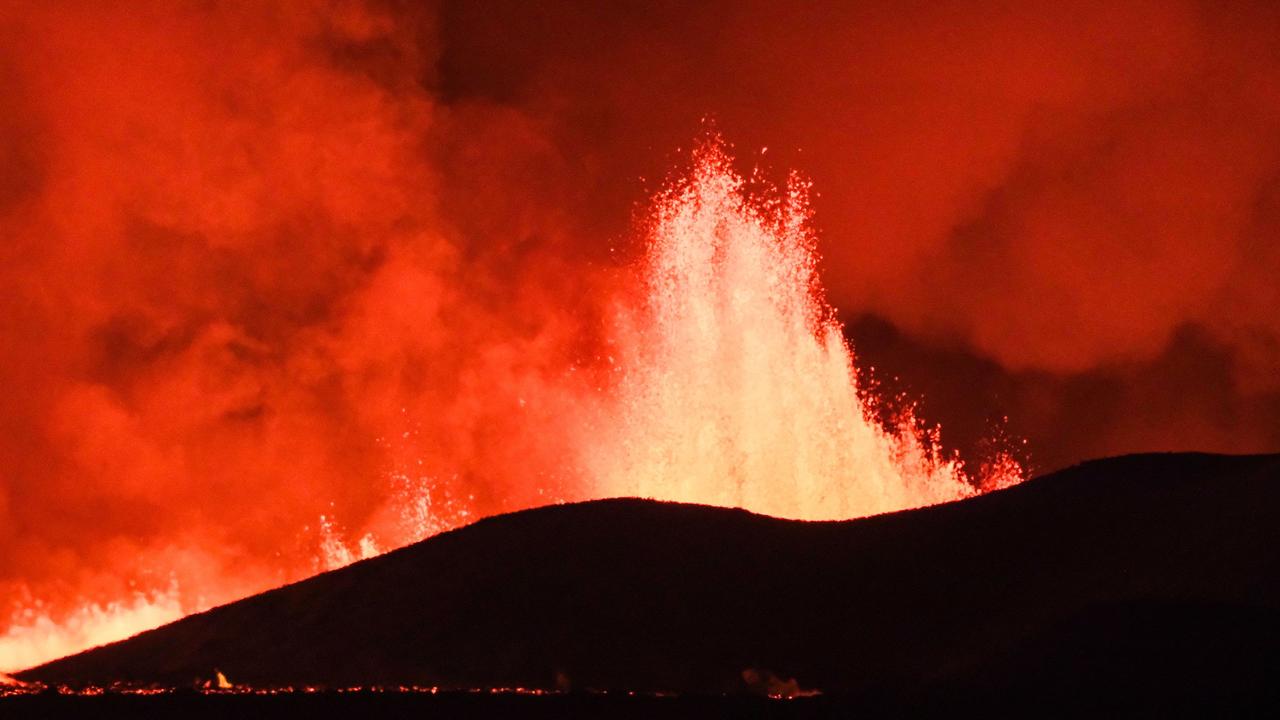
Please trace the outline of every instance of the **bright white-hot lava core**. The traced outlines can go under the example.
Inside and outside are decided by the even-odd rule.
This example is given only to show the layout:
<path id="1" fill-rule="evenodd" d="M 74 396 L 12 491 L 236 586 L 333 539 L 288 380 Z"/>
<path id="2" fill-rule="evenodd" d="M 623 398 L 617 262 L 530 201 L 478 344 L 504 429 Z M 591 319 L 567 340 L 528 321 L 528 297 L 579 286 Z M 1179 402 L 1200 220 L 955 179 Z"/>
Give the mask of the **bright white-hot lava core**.
<path id="1" fill-rule="evenodd" d="M 995 454 L 973 474 L 940 448 L 937 429 L 925 431 L 908 409 L 886 425 L 872 396 L 860 386 L 851 351 L 818 283 L 806 185 L 794 178 L 784 191 L 750 196 L 719 138 L 707 139 L 694 151 L 692 170 L 657 196 L 649 219 L 639 299 L 622 302 L 611 329 L 610 381 L 588 393 L 566 386 L 561 394 L 577 399 L 587 420 L 572 436 L 576 476 L 562 486 L 561 501 L 629 496 L 737 507 L 784 518 L 845 519 L 954 500 L 1021 481 L 1023 468 L 1007 454 Z M 178 586 L 110 603 L 90 603 L 58 620 L 29 608 L 11 620 L 6 635 L 0 637 L 0 671 L 12 671 L 152 628 L 206 602 L 181 602 Z M 431 504 L 431 485 L 422 484 L 415 498 L 394 498 L 413 514 L 412 531 L 393 537 L 368 531 L 351 547 L 336 535 L 331 519 L 322 516 L 314 568 L 330 569 L 465 523 L 479 516 L 468 504 Z"/>

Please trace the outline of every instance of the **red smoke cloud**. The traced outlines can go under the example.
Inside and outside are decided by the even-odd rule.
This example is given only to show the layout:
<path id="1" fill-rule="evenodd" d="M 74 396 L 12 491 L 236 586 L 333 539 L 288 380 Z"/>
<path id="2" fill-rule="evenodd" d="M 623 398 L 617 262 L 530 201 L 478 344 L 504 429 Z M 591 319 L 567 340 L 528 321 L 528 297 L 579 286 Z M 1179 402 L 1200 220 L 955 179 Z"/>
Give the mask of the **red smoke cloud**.
<path id="1" fill-rule="evenodd" d="M 283 3 L 59 5 L 29 2 L 0 9 L 0 387 L 0 598 L 116 598 L 131 580 L 161 588 L 175 572 L 185 592 L 215 600 L 310 570 L 317 517 L 327 513 L 352 535 L 410 536 L 395 500 L 404 483 L 433 477 L 435 511 L 451 522 L 457 507 L 480 513 L 543 502 L 574 483 L 563 376 L 592 373 L 600 315 L 625 287 L 633 211 L 710 114 L 742 149 L 768 146 L 767 165 L 801 170 L 815 182 L 823 281 L 868 358 L 925 396 L 926 412 L 962 439 L 986 434 L 988 415 L 1006 415 L 1048 467 L 1099 454 L 1146 449 L 1266 450 L 1280 446 L 1280 182 L 1280 12 L 1266 4 L 1102 3 L 1074 6 L 866 3 L 797 10 L 782 5 L 653 3 L 534 7 L 525 3 Z"/>
<path id="2" fill-rule="evenodd" d="M 531 472 L 557 443 L 525 444 L 510 410 L 542 372 L 563 372 L 577 321 L 568 300 L 590 279 L 558 268 L 556 250 L 519 243 L 520 203 L 503 206 L 501 188 L 518 186 L 523 157 L 537 157 L 538 136 L 517 116 L 491 115 L 458 128 L 423 87 L 434 63 L 432 17 L 351 3 L 195 5 L 69 6 L 53 9 L 36 3 L 7 7 L 0 70 L 6 92 L 2 217 L 5 237 L 2 382 L 9 396 L 3 406 L 0 582 L 8 600 L 29 584 L 40 598 L 115 597 L 129 580 L 164 585 L 173 571 L 188 597 L 225 598 L 229 592 L 279 581 L 308 568 L 317 539 L 304 533 L 324 512 L 356 527 L 397 523 L 385 504 L 396 474 L 437 478 L 438 514 L 454 494 L 479 512 L 530 504 L 536 488 L 499 473 L 517 456 Z M 451 165 L 485 163 L 468 169 L 472 207 L 446 207 L 439 189 Z M 471 231 L 489 242 L 474 244 L 459 226 L 482 215 L 499 218 Z"/>

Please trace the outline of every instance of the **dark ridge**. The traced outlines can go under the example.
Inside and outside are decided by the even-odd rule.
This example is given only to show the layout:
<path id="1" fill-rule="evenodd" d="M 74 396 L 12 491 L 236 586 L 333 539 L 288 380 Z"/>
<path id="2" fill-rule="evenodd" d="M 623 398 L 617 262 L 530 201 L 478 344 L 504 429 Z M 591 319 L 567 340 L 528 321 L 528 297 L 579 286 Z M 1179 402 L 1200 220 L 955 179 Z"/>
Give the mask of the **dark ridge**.
<path id="1" fill-rule="evenodd" d="M 765 683 L 744 681 L 744 672 L 863 700 L 992 693 L 1072 700 L 1113 688 L 1131 698 L 1264 695 L 1280 684 L 1280 532 L 1280 457 L 1157 453 L 1090 462 L 996 493 L 952 504 L 846 522 L 813 523 L 773 519 L 739 510 L 625 499 L 546 507 L 488 519 L 377 558 L 190 617 L 124 641 L 17 673 L 22 680 L 74 685 L 128 683 L 188 686 L 220 669 L 234 682 L 256 686 L 438 686 L 446 688 L 525 687 L 704 694 L 752 692 Z"/>

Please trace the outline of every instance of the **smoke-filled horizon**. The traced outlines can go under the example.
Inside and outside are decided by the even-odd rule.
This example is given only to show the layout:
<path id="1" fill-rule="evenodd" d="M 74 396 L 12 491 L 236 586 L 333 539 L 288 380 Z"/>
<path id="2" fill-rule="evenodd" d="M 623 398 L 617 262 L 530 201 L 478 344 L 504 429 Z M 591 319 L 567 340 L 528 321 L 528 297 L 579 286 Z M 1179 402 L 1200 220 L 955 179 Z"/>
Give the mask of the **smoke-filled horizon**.
<path id="1" fill-rule="evenodd" d="M 1032 469 L 1044 471 L 1102 455 L 1151 450 L 1277 451 L 1280 442 L 1280 10 L 1264 3 L 1088 3 L 1077 5 L 842 3 L 798 9 L 741 3 L 314 3 L 4 4 L 0 11 L 0 286 L 0 598 L 57 608 L 180 583 L 190 605 L 277 583 L 308 568 L 325 531 L 354 547 L 366 531 L 392 543 L 415 535 L 431 517 L 453 520 L 574 496 L 572 404 L 561 390 L 570 371 L 586 388 L 602 369 L 604 318 L 636 288 L 628 269 L 643 250 L 635 219 L 711 118 L 736 148 L 740 170 L 775 177 L 795 169 L 813 182 L 820 278 L 856 345 L 856 362 L 890 394 L 901 392 L 966 455 L 997 431 L 1026 441 Z"/>

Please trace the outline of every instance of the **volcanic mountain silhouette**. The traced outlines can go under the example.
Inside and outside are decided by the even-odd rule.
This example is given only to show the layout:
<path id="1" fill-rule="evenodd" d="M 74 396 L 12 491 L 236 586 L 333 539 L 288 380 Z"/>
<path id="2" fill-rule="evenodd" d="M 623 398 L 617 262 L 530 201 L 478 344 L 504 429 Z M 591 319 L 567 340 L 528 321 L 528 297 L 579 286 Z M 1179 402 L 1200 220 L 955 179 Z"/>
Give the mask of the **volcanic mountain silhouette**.
<path id="1" fill-rule="evenodd" d="M 748 683 L 773 676 L 828 693 L 1029 692 L 1043 698 L 1111 687 L 1130 693 L 1264 692 L 1280 678 L 1280 455 L 1229 457 L 1197 454 L 1134 455 L 1090 462 L 1013 488 L 956 503 L 845 522 L 797 522 L 712 507 L 623 499 L 547 507 L 490 518 L 379 557 L 186 618 L 141 635 L 18 673 L 22 680 L 74 684 L 126 682 L 186 686 L 221 669 L 234 682 L 259 686 L 409 684 L 464 688 L 527 687 L 715 693 L 749 691 Z"/>

